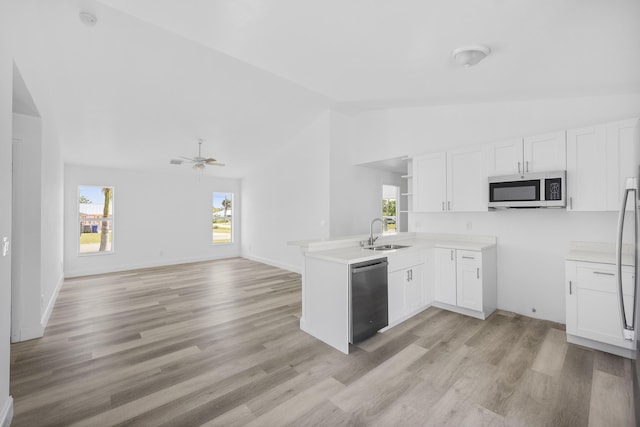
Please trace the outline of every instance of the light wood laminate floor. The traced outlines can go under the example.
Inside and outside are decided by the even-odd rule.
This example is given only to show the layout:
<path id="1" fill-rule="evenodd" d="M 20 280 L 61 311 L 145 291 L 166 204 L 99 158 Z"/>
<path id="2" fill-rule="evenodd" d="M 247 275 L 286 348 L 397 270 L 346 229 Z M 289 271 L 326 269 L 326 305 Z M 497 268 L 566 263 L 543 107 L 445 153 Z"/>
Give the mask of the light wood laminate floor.
<path id="1" fill-rule="evenodd" d="M 313 425 L 548 426 L 633 426 L 630 361 L 567 343 L 562 325 L 498 311 L 485 322 L 432 307 L 402 324 L 353 348 L 348 357 L 300 331 L 301 276 L 241 258 L 234 259 L 149 269 L 66 280 L 61 291 L 43 339 L 11 345 L 11 393 L 15 400 L 14 426 L 95 426 L 128 425 L 153 426 Z"/>

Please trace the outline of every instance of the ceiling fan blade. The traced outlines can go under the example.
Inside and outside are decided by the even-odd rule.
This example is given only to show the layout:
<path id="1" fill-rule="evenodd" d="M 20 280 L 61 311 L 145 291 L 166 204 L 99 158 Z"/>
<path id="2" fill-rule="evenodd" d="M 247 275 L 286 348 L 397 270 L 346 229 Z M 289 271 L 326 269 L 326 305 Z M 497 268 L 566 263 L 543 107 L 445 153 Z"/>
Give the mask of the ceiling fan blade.
<path id="1" fill-rule="evenodd" d="M 217 166 L 224 167 L 225 165 L 224 163 L 218 162 L 213 162 L 211 163 L 207 163 L 207 165 L 213 166 Z"/>
<path id="2" fill-rule="evenodd" d="M 183 160 L 175 159 L 171 159 L 169 164 L 180 165 L 183 163 Z"/>
<path id="3" fill-rule="evenodd" d="M 186 161 L 193 163 L 197 162 L 199 161 L 193 158 L 190 158 L 182 156 L 180 156 L 180 158 Z"/>
<path id="4" fill-rule="evenodd" d="M 203 159 L 203 163 L 204 162 L 208 164 L 212 164 L 216 162 L 217 162 L 217 160 L 213 158 L 206 158 L 208 159 Z"/>

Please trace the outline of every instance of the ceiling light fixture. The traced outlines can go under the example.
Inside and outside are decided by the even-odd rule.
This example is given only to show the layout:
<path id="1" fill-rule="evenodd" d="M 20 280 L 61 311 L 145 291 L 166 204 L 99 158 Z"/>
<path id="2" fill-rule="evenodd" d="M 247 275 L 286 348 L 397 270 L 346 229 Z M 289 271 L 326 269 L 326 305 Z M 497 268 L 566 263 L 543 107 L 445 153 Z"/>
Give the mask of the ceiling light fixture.
<path id="1" fill-rule="evenodd" d="M 79 19 L 86 25 L 91 27 L 96 25 L 97 21 L 97 17 L 93 14 L 89 12 L 85 11 L 80 11 L 79 14 Z"/>
<path id="2" fill-rule="evenodd" d="M 478 63 L 491 53 L 490 48 L 480 45 L 475 45 L 471 46 L 468 46 L 455 49 L 452 53 L 452 56 L 457 63 L 467 68 L 477 64 Z"/>

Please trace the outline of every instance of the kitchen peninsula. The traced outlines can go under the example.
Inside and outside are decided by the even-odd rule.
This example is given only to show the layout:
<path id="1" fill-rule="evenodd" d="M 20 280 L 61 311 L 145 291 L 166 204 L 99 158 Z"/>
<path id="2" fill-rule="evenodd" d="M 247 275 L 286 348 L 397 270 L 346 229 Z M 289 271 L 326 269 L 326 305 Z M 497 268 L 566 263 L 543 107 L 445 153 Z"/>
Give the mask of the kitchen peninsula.
<path id="1" fill-rule="evenodd" d="M 351 268 L 354 264 L 386 258 L 388 265 L 388 325 L 382 332 L 404 321 L 429 307 L 434 306 L 485 320 L 497 307 L 496 238 L 492 236 L 422 233 L 398 233 L 381 237 L 374 246 L 397 245 L 402 247 L 396 249 L 374 250 L 369 246 L 362 247 L 363 236 L 354 236 L 330 240 L 293 242 L 289 244 L 300 246 L 305 255 L 302 276 L 302 315 L 300 321 L 300 329 L 347 354 L 349 353 L 352 306 L 351 295 Z"/>

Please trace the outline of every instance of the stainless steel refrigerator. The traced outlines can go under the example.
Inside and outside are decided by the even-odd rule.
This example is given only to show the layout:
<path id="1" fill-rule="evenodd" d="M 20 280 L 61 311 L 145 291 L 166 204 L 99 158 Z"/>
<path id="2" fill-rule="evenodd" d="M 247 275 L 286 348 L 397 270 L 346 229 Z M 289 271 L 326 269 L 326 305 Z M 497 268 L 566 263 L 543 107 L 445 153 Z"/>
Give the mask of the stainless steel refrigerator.
<path id="1" fill-rule="evenodd" d="M 625 340 L 635 342 L 635 358 L 632 363 L 634 405 L 636 420 L 636 425 L 640 425 L 640 343 L 637 336 L 637 317 L 639 300 L 638 295 L 638 251 L 639 219 L 638 206 L 640 202 L 640 194 L 638 190 L 638 177 L 630 177 L 626 179 L 625 188 L 622 204 L 619 212 L 616 251 L 617 285 L 618 298 L 619 298 L 622 333 Z M 634 253 L 633 300 L 631 304 L 625 304 L 625 298 L 623 294 L 622 273 L 622 249 L 626 230 L 627 236 L 631 233 L 631 239 Z M 629 225 L 633 226 L 630 231 Z"/>

